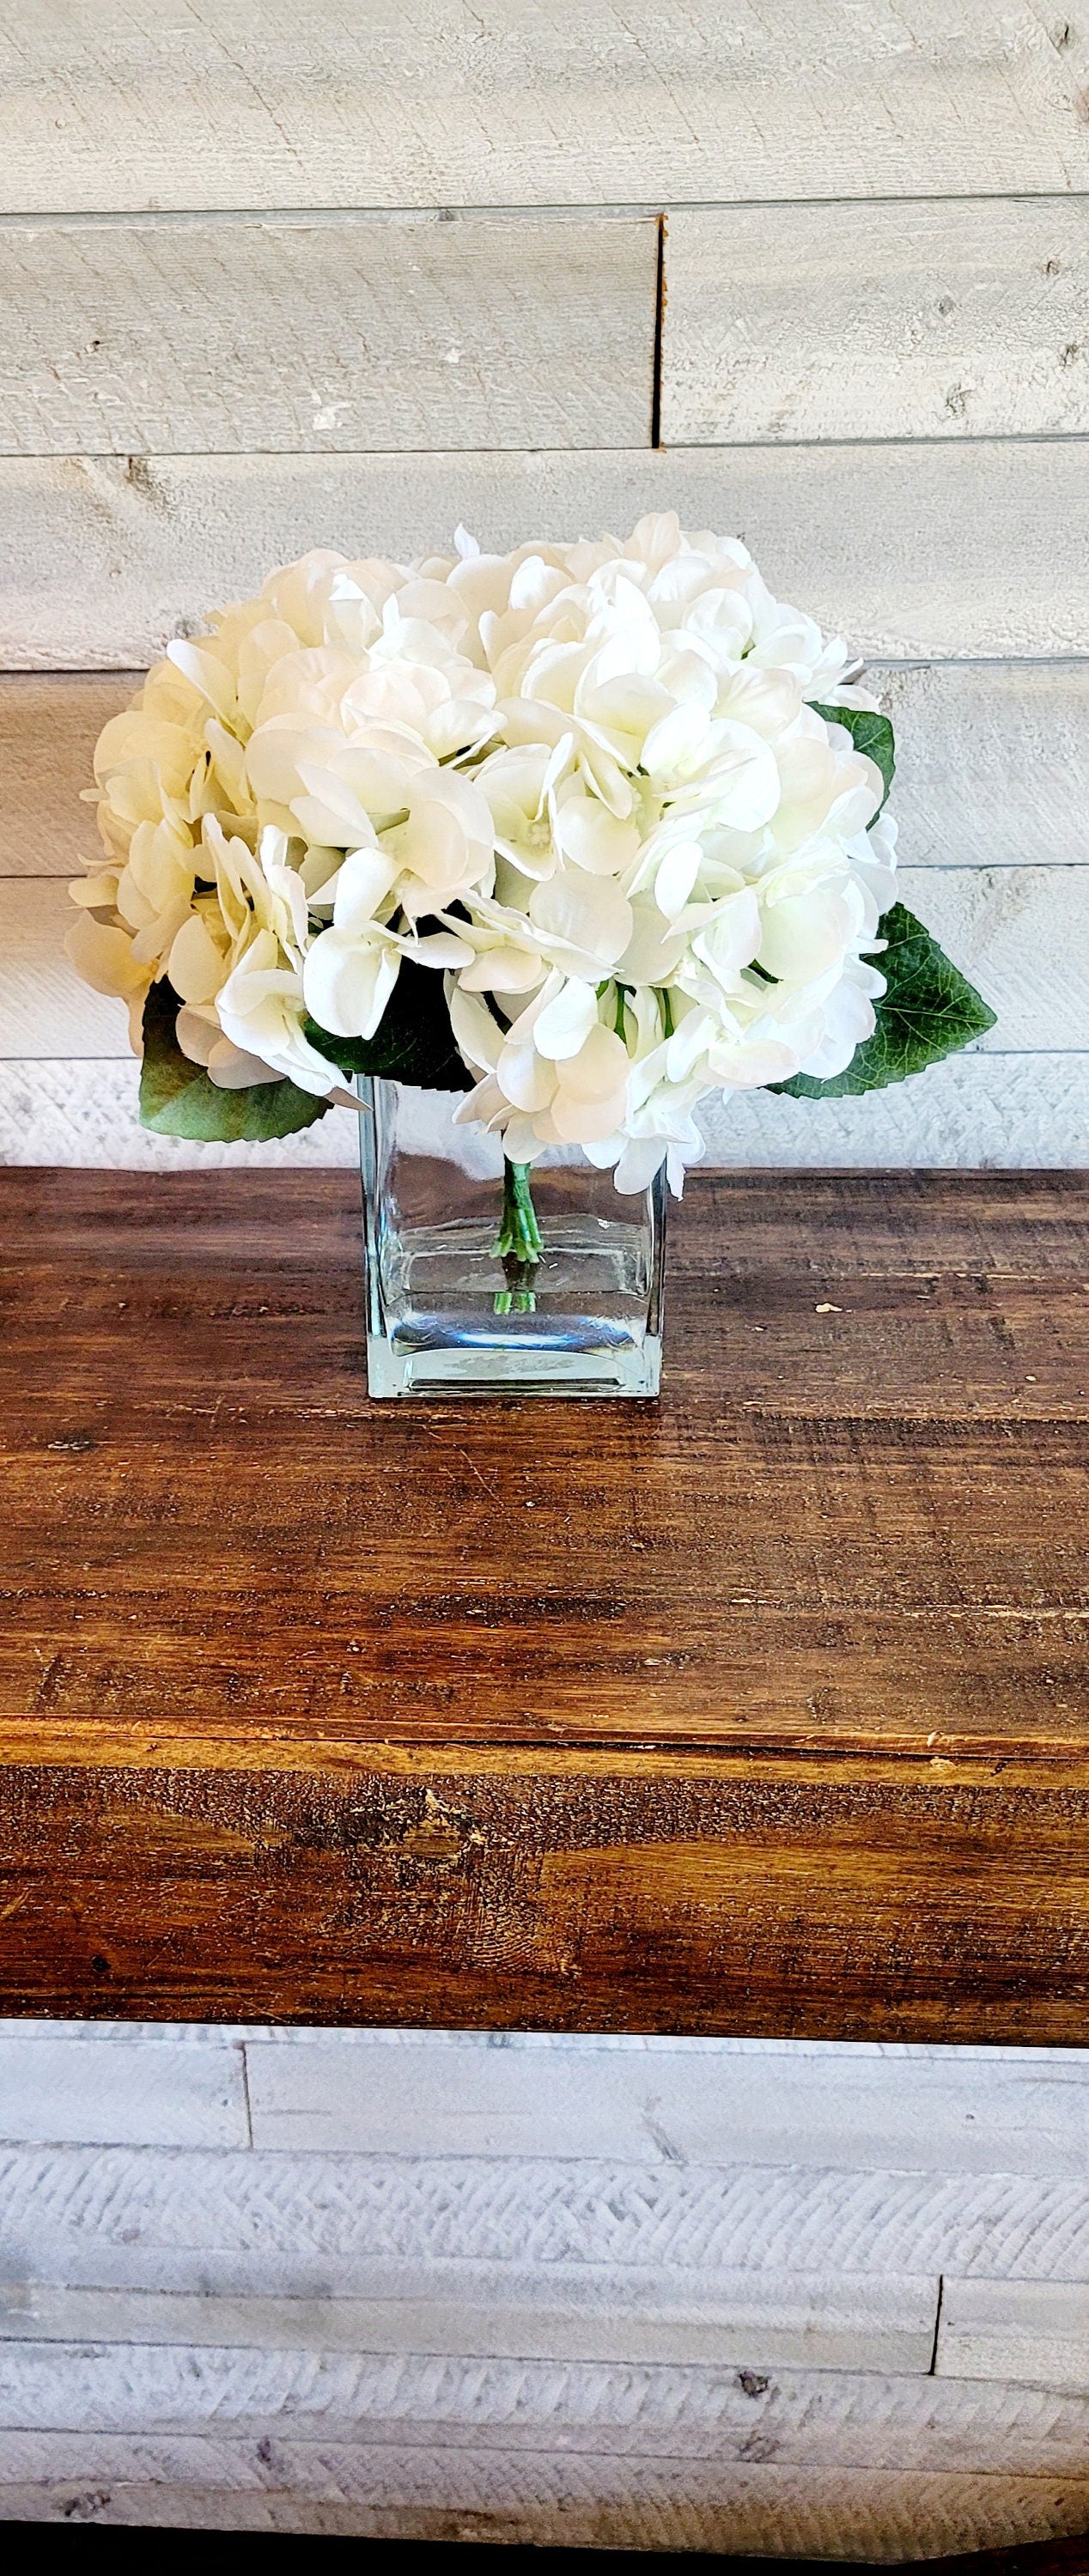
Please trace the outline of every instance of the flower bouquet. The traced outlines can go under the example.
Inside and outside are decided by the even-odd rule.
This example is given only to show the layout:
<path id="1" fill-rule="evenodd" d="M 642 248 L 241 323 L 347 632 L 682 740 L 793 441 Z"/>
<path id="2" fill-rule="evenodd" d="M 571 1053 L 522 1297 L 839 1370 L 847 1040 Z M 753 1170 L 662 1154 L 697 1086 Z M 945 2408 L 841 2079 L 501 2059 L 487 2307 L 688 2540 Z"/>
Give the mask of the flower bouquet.
<path id="1" fill-rule="evenodd" d="M 367 1201 L 370 1387 L 378 1394 L 488 1387 L 645 1394 L 657 1391 L 664 1176 L 676 1194 L 703 1147 L 696 1112 L 705 1095 L 765 1086 L 817 1099 L 899 1081 L 993 1026 L 993 1015 L 896 896 L 892 725 L 860 687 L 845 644 L 771 596 L 743 544 L 645 517 L 630 537 L 485 553 L 459 530 L 456 553 L 405 566 L 317 551 L 270 577 L 257 598 L 216 615 L 205 638 L 172 642 L 130 709 L 107 724 L 96 749 L 98 823 L 106 854 L 72 890 L 80 911 L 68 949 L 91 985 L 129 1000 L 143 1123 L 175 1138 L 277 1140 L 344 1105 L 359 1114 Z"/>

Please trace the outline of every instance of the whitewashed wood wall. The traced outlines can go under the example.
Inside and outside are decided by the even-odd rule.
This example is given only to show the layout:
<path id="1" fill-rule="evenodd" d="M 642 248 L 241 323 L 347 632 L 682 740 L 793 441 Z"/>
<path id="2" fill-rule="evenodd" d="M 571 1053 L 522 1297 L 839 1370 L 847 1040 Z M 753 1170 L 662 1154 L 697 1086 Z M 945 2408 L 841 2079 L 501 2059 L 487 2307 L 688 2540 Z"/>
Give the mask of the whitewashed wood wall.
<path id="1" fill-rule="evenodd" d="M 1029 0 L 262 0 L 0 0 L 0 1160 L 155 1164 L 247 1157 L 140 1137 L 119 1011 L 77 990 L 61 958 L 65 880 L 93 830 L 77 799 L 96 732 L 165 641 L 311 543 L 411 554 L 468 522 L 488 542 L 625 525 L 650 505 L 745 536 L 773 584 L 858 643 L 899 723 L 905 891 L 988 992 L 1000 1021 L 982 1048 L 899 1093 L 823 1108 L 750 1097 L 714 1121 L 715 1157 L 764 1163 L 1072 1164 L 1087 1160 L 1089 1068 L 1089 19 Z M 0 2515 L 713 2548 L 893 2559 L 1089 2526 L 1089 2067 L 1076 2056 L 153 2030 L 5 2027 L 0 2052 Z M 338 1116 L 280 1151 L 286 1160 L 350 1159 L 352 1124 Z"/>
<path id="2" fill-rule="evenodd" d="M 97 729 L 165 641 L 311 543 L 407 553 L 448 540 L 459 518 L 491 542 L 628 524 L 649 504 L 746 536 L 771 580 L 864 650 L 900 724 L 904 888 L 992 999 L 999 1025 L 978 1050 L 880 1099 L 820 1106 L 751 1095 L 713 1113 L 712 1157 L 762 1163 L 1072 1164 L 1086 1159 L 1089 1103 L 1089 25 L 1039 0 L 477 0 L 110 0 L 2 0 L 0 11 L 0 1096 L 0 1160 L 161 1164 L 246 1158 L 249 1148 L 195 1149 L 138 1134 L 121 1007 L 81 993 L 61 956 L 65 880 L 94 830 L 77 797 Z M 275 1152 L 287 1161 L 349 1161 L 357 1140 L 343 1111 Z"/>
<path id="3" fill-rule="evenodd" d="M 1089 2061 L 1074 2052 L 572 2039 L 0 2024 L 0 2516 L 600 2547 L 679 2548 L 891 2562 L 1089 2529 Z"/>

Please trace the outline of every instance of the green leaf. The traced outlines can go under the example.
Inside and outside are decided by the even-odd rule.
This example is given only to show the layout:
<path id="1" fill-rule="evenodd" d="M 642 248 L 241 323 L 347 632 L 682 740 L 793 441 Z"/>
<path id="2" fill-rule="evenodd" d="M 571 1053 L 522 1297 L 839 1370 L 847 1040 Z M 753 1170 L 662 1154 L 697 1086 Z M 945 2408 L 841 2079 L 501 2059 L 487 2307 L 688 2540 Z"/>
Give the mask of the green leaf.
<path id="1" fill-rule="evenodd" d="M 876 764 L 884 781 L 883 808 L 895 773 L 894 733 L 890 719 L 885 715 L 871 711 L 834 707 L 813 702 L 815 711 L 828 722 L 842 725 L 851 733 L 856 751 L 866 756 Z"/>
<path id="2" fill-rule="evenodd" d="M 995 1014 L 942 951 L 923 925 L 901 904 L 894 905 L 879 923 L 879 935 L 889 943 L 878 963 L 887 980 L 887 993 L 875 1003 L 877 1026 L 873 1036 L 859 1048 L 846 1070 L 826 1081 L 802 1074 L 767 1088 L 804 1099 L 853 1096 L 903 1080 L 960 1049 L 995 1026 Z"/>
<path id="3" fill-rule="evenodd" d="M 166 980 L 151 985 L 145 1006 L 143 1024 L 144 1051 L 140 1079 L 139 1107 L 141 1123 L 155 1132 L 200 1142 L 263 1142 L 279 1138 L 311 1125 L 330 1106 L 326 1100 L 308 1093 L 286 1079 L 231 1091 L 216 1086 L 202 1068 L 188 1061 L 177 1044 L 176 1024 L 180 1000 Z"/>
<path id="4" fill-rule="evenodd" d="M 333 1037 L 308 1018 L 304 1024 L 305 1034 L 312 1046 L 347 1074 L 363 1074 L 426 1089 L 466 1092 L 473 1081 L 454 1042 L 441 971 L 404 959 L 377 1032 L 369 1039 Z"/>

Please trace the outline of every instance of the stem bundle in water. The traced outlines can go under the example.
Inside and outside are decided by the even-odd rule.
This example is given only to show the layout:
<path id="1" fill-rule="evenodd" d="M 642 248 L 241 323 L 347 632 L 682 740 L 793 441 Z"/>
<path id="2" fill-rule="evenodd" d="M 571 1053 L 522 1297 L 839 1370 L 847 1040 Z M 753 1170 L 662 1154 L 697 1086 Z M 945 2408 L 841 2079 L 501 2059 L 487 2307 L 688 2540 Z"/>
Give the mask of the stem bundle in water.
<path id="1" fill-rule="evenodd" d="M 503 1202 L 493 1256 L 503 1261 L 508 1290 L 497 1293 L 494 1309 L 498 1313 L 535 1311 L 536 1300 L 533 1292 L 536 1269 L 543 1255 L 543 1241 L 531 1191 L 529 1165 L 504 1159 Z"/>

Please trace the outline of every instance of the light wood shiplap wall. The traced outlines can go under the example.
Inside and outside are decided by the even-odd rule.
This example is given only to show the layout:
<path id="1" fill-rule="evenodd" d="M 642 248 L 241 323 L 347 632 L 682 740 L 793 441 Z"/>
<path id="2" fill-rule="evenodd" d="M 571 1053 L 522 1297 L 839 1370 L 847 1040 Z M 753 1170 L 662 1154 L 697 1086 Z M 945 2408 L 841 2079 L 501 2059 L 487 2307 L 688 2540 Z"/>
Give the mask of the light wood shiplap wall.
<path id="1" fill-rule="evenodd" d="M 905 890 L 989 993 L 1000 1022 L 982 1048 L 897 1093 L 824 1108 L 748 1096 L 714 1117 L 712 1152 L 758 1163 L 1079 1163 L 1089 1128 L 1089 21 L 1024 0 L 196 0 L 0 0 L 0 1160 L 166 1164 L 248 1157 L 142 1136 L 119 1008 L 81 991 L 63 962 L 64 881 L 95 835 L 79 796 L 96 734 L 167 640 L 310 544 L 406 554 L 447 541 L 460 518 L 490 543 L 627 525 L 649 505 L 746 537 L 770 580 L 864 650 L 899 729 Z M 0 2029 L 0 2516 L 898 2558 L 1073 2531 L 1088 2521 L 1086 2070 L 1071 2054 L 123 2029 Z M 288 1160 L 350 1159 L 355 1131 L 339 1114 L 279 1151 Z"/>
<path id="2" fill-rule="evenodd" d="M 460 518 L 491 543 L 625 526 L 649 505 L 746 537 L 772 584 L 858 644 L 900 726 L 903 888 L 988 994 L 999 1025 L 979 1050 L 879 1099 L 823 1106 L 742 1096 L 708 1120 L 715 1158 L 770 1163 L 1081 1163 L 1089 1133 L 1089 30 L 1030 0 L 774 0 L 582 0 L 331 0 L 328 6 L 230 0 L 3 2 L 0 50 L 0 1159 L 163 1163 L 245 1157 L 140 1136 L 121 1008 L 81 992 L 63 960 L 64 880 L 95 835 L 79 796 L 97 729 L 168 639 L 311 543 L 404 554 L 446 542 Z M 353 1122 L 340 1113 L 276 1151 L 286 1160 L 349 1160 Z"/>
<path id="3" fill-rule="evenodd" d="M 582 2038 L 0 2022 L 0 2142 L 4 2265 L 0 2285 L 0 2518 L 622 2549 L 689 2550 L 896 2564 L 1077 2533 L 1089 2525 L 1089 2063 L 1075 2051 Z"/>

